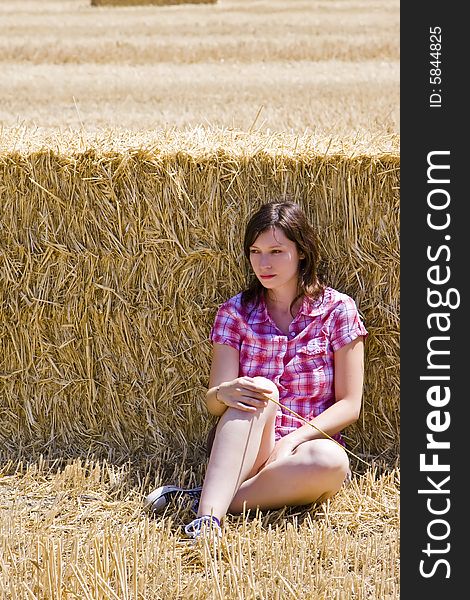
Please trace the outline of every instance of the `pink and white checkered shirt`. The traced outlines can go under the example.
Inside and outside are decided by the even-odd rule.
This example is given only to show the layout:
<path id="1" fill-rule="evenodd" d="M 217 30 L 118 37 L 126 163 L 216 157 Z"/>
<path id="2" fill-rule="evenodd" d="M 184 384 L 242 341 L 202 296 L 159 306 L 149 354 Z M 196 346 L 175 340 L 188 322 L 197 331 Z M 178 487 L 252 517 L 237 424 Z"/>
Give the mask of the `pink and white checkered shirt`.
<path id="1" fill-rule="evenodd" d="M 229 299 L 220 306 L 210 333 L 210 339 L 213 343 L 226 344 L 238 350 L 240 354 L 239 376 L 263 376 L 274 382 L 278 387 L 281 403 L 306 419 L 311 420 L 335 402 L 333 365 L 334 353 L 343 346 L 357 338 L 368 334 L 361 320 L 354 300 L 345 294 L 327 286 L 323 296 L 314 301 L 304 296 L 302 307 L 290 325 L 288 335 L 281 332 L 270 317 L 263 298 L 257 307 L 252 304 L 242 308 L 241 293 Z M 275 426 L 276 441 L 305 423 L 284 409 L 278 409 Z M 341 433 L 331 436 L 344 445 Z"/>

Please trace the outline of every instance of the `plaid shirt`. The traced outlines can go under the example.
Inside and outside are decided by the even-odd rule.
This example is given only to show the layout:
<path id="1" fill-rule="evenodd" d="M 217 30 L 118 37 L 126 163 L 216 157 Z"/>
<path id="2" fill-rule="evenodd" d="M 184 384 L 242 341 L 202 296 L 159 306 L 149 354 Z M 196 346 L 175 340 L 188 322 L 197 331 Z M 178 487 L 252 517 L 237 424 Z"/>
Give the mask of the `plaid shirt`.
<path id="1" fill-rule="evenodd" d="M 274 382 L 278 388 L 281 403 L 309 421 L 335 403 L 334 382 L 334 352 L 360 336 L 367 336 L 367 332 L 361 320 L 354 299 L 327 286 L 323 297 L 313 301 L 305 296 L 301 309 L 291 323 L 287 335 L 281 332 L 270 317 L 263 298 L 257 307 L 252 304 L 245 307 L 241 306 L 241 293 L 229 299 L 220 306 L 210 333 L 210 339 L 213 343 L 226 344 L 238 350 L 240 354 L 239 376 L 263 376 Z M 275 426 L 276 441 L 305 423 L 284 409 L 278 409 Z M 344 445 L 341 433 L 331 436 Z"/>

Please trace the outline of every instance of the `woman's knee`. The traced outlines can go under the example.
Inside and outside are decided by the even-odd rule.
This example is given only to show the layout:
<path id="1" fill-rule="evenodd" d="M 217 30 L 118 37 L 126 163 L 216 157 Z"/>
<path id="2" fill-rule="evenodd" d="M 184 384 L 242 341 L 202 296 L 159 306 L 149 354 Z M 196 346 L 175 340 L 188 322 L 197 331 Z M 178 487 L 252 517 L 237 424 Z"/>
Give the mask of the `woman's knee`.
<path id="1" fill-rule="evenodd" d="M 279 401 L 279 391 L 275 383 L 269 379 L 261 376 L 257 376 L 253 378 L 257 384 L 265 388 L 271 389 L 267 395 L 276 401 Z"/>
<path id="2" fill-rule="evenodd" d="M 343 447 L 332 440 L 326 439 L 318 439 L 302 444 L 298 447 L 298 451 L 306 454 L 306 458 L 315 470 L 317 474 L 321 472 L 325 475 L 329 475 L 334 478 L 338 478 L 339 482 L 343 482 L 349 472 L 349 460 L 346 452 Z"/>
<path id="3" fill-rule="evenodd" d="M 264 409 L 262 409 L 262 414 L 270 417 L 274 417 L 277 412 L 278 408 L 279 396 L 279 392 L 277 386 L 270 380 L 261 376 L 257 376 L 253 378 L 256 382 L 259 385 L 271 390 L 267 395 L 269 399 L 270 397 L 274 402 L 269 401 Z"/>
<path id="4" fill-rule="evenodd" d="M 350 472 L 349 467 L 349 460 L 345 451 L 340 445 L 333 441 L 328 439 L 321 439 L 300 445 L 311 446 L 303 451 L 308 453 L 307 459 L 312 469 L 312 478 L 324 491 L 312 501 L 319 503 L 323 502 L 327 499 L 333 497 L 341 488 Z M 318 494 L 318 487 L 316 487 L 316 494 Z"/>
<path id="5" fill-rule="evenodd" d="M 210 455 L 215 438 L 221 426 L 228 421 L 235 420 L 239 421 L 242 416 L 244 421 L 250 421 L 255 419 L 270 425 L 274 426 L 275 419 L 278 409 L 279 393 L 277 386 L 270 380 L 264 377 L 258 376 L 253 378 L 261 386 L 270 390 L 268 397 L 276 401 L 274 402 L 268 401 L 265 407 L 259 409 L 255 412 L 246 412 L 236 408 L 228 408 L 209 432 L 206 442 L 206 452 L 208 457 Z"/>

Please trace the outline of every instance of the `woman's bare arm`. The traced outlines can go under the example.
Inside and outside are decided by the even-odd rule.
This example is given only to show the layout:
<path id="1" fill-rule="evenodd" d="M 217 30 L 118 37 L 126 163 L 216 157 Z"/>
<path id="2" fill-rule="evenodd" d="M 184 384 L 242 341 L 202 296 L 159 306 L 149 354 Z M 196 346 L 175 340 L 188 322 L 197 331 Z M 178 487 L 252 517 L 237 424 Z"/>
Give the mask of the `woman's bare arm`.
<path id="1" fill-rule="evenodd" d="M 252 377 L 239 377 L 239 351 L 230 346 L 217 343 L 213 345 L 212 360 L 209 382 L 209 388 L 206 394 L 206 404 L 209 412 L 216 416 L 221 416 L 229 406 L 244 411 L 253 412 L 265 406 L 272 391 L 270 387 L 264 387 Z M 220 391 L 217 393 L 218 386 Z"/>
<path id="2" fill-rule="evenodd" d="M 220 401 L 216 399 L 216 394 L 217 386 L 227 381 L 230 381 L 238 377 L 239 369 L 239 351 L 229 345 L 223 344 L 213 344 L 212 353 L 212 359 L 209 382 L 209 387 L 206 396 L 206 403 L 209 412 L 216 416 L 221 416 L 225 411 L 227 407 Z"/>
<path id="3" fill-rule="evenodd" d="M 334 368 L 335 372 L 334 379 L 336 402 L 310 422 L 330 436 L 340 431 L 358 419 L 360 413 L 362 401 L 364 365 L 364 346 L 363 337 L 361 336 L 337 350 L 334 356 Z M 319 431 L 307 424 L 306 424 L 284 437 L 297 445 L 307 440 L 324 437 Z"/>

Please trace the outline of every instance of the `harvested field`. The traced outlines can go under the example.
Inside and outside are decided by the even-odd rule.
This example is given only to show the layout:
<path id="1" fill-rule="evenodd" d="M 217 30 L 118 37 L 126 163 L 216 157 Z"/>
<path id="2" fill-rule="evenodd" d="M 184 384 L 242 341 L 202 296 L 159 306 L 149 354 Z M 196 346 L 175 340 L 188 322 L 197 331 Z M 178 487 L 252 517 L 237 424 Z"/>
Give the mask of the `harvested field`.
<path id="1" fill-rule="evenodd" d="M 399 594 L 399 64 L 398 1 L 220 0 L 214 4 L 167 6 L 91 6 L 89 0 L 0 1 L 0 96 L 0 600 L 214 600 L 398 600 Z M 179 503 L 161 517 L 151 518 L 143 511 L 143 497 L 162 482 L 191 487 L 202 482 L 205 469 L 204 437 L 212 424 L 202 404 L 209 366 L 208 330 L 218 304 L 241 287 L 247 274 L 241 255 L 240 224 L 256 205 L 277 194 L 287 194 L 302 204 L 319 229 L 322 244 L 322 270 L 328 282 L 355 296 L 369 331 L 363 411 L 358 422 L 345 431 L 353 473 L 352 482 L 327 503 L 225 518 L 223 544 L 216 550 L 188 545 L 180 527 L 191 517 L 189 504 Z"/>
<path id="2" fill-rule="evenodd" d="M 97 463 L 91 460 L 76 460 L 63 465 L 39 461 L 32 465 L 6 464 L 0 477 L 0 597 L 48 600 L 52 598 L 182 600 L 262 598 L 266 600 L 292 598 L 307 600 L 356 599 L 398 599 L 398 473 L 373 470 L 355 480 L 329 503 L 321 506 L 227 517 L 222 545 L 215 551 L 206 544 L 194 547 L 181 537 L 181 526 L 191 516 L 188 507 L 182 504 L 164 518 L 151 519 L 142 512 L 142 496 L 150 482 L 155 482 L 149 471 L 129 464 L 118 468 L 106 462 Z M 175 480 L 188 483 L 187 477 L 175 467 Z"/>
<path id="3" fill-rule="evenodd" d="M 386 136 L 399 132 L 399 2 L 322 1 L 286 0 L 222 0 L 212 5 L 109 7 L 91 7 L 88 0 L 27 0 L 19 4 L 3 0 L 0 4 L 1 37 L 0 42 L 0 122 L 5 126 L 27 125 L 32 127 L 89 129 L 122 127 L 134 130 L 177 127 L 191 129 L 199 125 L 248 130 L 254 124 L 263 131 L 309 132 L 318 135 L 362 135 L 369 132 Z"/>
<path id="4" fill-rule="evenodd" d="M 152 5 L 163 6 L 185 4 L 215 4 L 218 0 L 91 0 L 91 6 L 133 6 Z"/>

